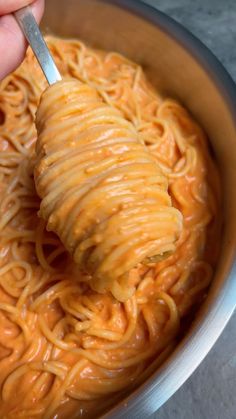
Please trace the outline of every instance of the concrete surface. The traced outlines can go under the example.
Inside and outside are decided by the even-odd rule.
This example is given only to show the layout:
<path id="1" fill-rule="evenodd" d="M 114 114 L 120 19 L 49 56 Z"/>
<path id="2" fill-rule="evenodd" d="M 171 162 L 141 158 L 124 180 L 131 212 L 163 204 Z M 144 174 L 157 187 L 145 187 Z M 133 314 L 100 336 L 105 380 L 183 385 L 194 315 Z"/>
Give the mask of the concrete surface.
<path id="1" fill-rule="evenodd" d="M 236 419 L 236 313 L 211 351 L 200 366 L 190 378 L 168 402 L 149 419 Z M 236 82 L 236 0 L 146 0 L 146 2 L 155 6 L 168 14 L 181 23 L 202 40 L 215 54 L 222 62 Z"/>

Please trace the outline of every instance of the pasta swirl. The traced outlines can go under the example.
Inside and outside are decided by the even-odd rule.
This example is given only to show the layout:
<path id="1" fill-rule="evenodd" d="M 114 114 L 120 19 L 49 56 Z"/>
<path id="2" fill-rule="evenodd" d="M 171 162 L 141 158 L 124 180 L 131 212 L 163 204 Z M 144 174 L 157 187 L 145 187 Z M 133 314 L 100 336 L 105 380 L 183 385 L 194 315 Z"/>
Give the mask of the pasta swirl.
<path id="1" fill-rule="evenodd" d="M 38 109 L 36 123 L 39 135 L 36 147 L 36 159 L 35 178 L 37 191 L 41 198 L 40 214 L 46 221 L 48 230 L 56 232 L 76 263 L 92 276 L 90 282 L 93 289 L 99 292 L 110 291 L 120 301 L 125 301 L 133 294 L 135 289 L 130 271 L 141 262 L 159 255 L 174 253 L 176 241 L 180 234 L 182 226 L 182 217 L 179 211 L 171 206 L 171 200 L 167 190 L 168 184 L 167 179 L 160 170 L 155 159 L 142 144 L 134 127 L 124 118 L 118 110 L 106 104 L 94 89 L 83 83 L 69 79 L 50 86 L 43 95 Z"/>

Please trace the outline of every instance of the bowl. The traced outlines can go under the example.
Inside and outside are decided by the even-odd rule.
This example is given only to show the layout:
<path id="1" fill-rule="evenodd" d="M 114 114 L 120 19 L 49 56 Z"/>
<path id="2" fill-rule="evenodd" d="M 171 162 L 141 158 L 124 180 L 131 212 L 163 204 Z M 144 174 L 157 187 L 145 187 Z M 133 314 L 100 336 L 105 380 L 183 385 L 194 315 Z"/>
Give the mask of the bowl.
<path id="1" fill-rule="evenodd" d="M 223 194 L 222 200 L 223 228 L 221 250 L 213 282 L 207 297 L 195 316 L 190 328 L 173 353 L 152 376 L 134 391 L 117 401 L 110 410 L 102 413 L 104 418 L 143 418 L 153 413 L 179 388 L 198 366 L 218 338 L 232 314 L 236 304 L 236 265 L 235 261 L 236 245 L 236 195 L 234 191 L 236 180 L 236 89 L 234 83 L 221 64 L 207 48 L 190 33 L 173 20 L 156 9 L 146 5 L 140 1 L 130 0 L 48 0 L 43 25 L 44 31 L 60 36 L 80 38 L 93 46 L 122 53 L 143 66 L 153 84 L 162 92 L 178 99 L 188 108 L 205 130 L 209 137 L 214 155 L 220 170 Z"/>

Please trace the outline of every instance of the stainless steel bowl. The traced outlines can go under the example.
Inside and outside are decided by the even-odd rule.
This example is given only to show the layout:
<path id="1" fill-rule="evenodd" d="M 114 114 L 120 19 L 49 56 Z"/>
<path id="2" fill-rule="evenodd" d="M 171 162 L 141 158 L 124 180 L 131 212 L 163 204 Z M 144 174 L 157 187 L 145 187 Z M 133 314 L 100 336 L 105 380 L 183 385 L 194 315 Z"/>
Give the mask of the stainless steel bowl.
<path id="1" fill-rule="evenodd" d="M 78 37 L 95 46 L 105 49 L 118 51 L 143 65 L 151 80 L 162 92 L 178 99 L 190 110 L 205 129 L 210 139 L 221 173 L 223 193 L 223 204 L 224 224 L 221 251 L 213 283 L 207 298 L 197 314 L 189 331 L 173 353 L 163 365 L 137 389 L 131 394 L 121 400 L 105 414 L 105 418 L 143 418 L 157 410 L 185 381 L 201 362 L 216 341 L 232 314 L 236 304 L 236 195 L 235 191 L 236 179 L 236 89 L 234 83 L 223 67 L 206 47 L 181 26 L 154 8 L 146 5 L 140 1 L 129 0 L 46 0 L 46 12 L 43 24 L 45 31 L 64 37 Z"/>

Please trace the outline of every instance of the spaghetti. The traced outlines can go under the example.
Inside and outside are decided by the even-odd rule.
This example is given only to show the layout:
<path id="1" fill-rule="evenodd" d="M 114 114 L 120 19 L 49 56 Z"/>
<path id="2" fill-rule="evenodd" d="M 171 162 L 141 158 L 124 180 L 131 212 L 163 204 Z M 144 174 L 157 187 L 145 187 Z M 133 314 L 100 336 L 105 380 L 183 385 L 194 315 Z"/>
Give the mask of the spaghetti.
<path id="1" fill-rule="evenodd" d="M 179 103 L 161 97 L 149 84 L 141 67 L 116 53 L 106 53 L 88 48 L 80 41 L 48 38 L 49 45 L 62 75 L 76 79 L 88 89 L 102 108 L 107 103 L 112 114 L 119 115 L 128 131 L 135 139 L 136 132 L 151 153 L 150 162 L 156 162 L 161 169 L 160 179 L 168 178 L 168 191 L 175 209 L 165 204 L 174 215 L 173 237 L 177 238 L 180 227 L 179 210 L 183 216 L 183 228 L 174 248 L 170 246 L 171 254 L 160 262 L 153 259 L 138 262 L 129 272 L 129 282 L 133 285 L 132 296 L 122 302 L 107 291 L 102 294 L 90 287 L 91 277 L 76 265 L 57 236 L 47 231 L 44 221 L 37 216 L 41 203 L 34 186 L 34 169 L 37 159 L 35 152 L 36 133 L 34 120 L 40 97 L 46 86 L 30 49 L 22 66 L 0 83 L 0 122 L 0 254 L 0 381 L 1 389 L 0 418 L 71 418 L 81 416 L 92 417 L 113 402 L 122 390 L 130 390 L 153 371 L 165 359 L 176 344 L 187 315 L 200 304 L 212 279 L 212 272 L 217 258 L 220 233 L 220 196 L 217 170 L 210 156 L 205 135 L 199 126 Z M 38 118 L 39 125 L 44 123 L 45 111 L 41 108 Z M 164 188 L 165 203 L 169 202 L 165 186 Z M 70 222 L 69 214 L 65 222 Z"/>
<path id="2" fill-rule="evenodd" d="M 37 192 L 43 198 L 40 208 L 40 213 L 47 223 L 47 229 L 57 233 L 62 242 L 82 269 L 92 276 L 90 282 L 93 289 L 99 292 L 110 291 L 120 301 L 125 301 L 134 294 L 135 287 L 132 283 L 132 270 L 138 263 L 153 260 L 175 251 L 174 244 L 179 236 L 182 226 L 182 218 L 180 212 L 171 206 L 171 201 L 167 191 L 168 184 L 167 179 L 161 172 L 154 157 L 145 148 L 132 125 L 122 115 L 118 110 L 106 104 L 94 89 L 87 84 L 71 79 L 57 83 L 47 89 L 43 96 L 38 110 L 36 123 L 39 133 L 36 149 L 37 160 L 35 174 Z"/>

